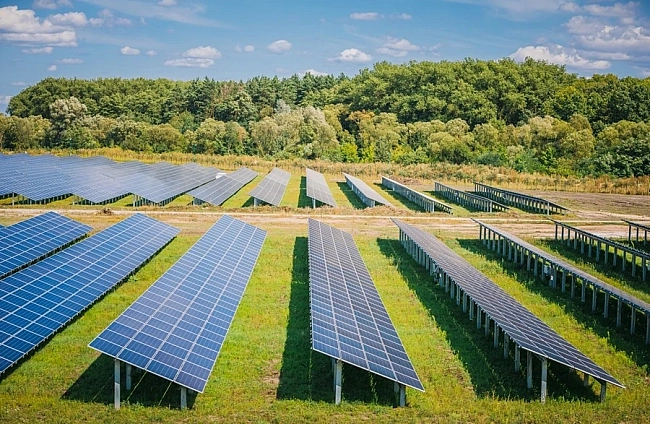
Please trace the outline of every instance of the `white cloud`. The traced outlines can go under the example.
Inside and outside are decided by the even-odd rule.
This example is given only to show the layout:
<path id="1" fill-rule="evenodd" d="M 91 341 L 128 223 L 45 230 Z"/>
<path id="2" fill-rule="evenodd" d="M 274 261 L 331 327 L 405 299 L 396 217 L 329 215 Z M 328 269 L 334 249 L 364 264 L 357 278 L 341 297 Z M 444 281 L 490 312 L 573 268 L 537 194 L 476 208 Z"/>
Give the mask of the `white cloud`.
<path id="1" fill-rule="evenodd" d="M 55 25 L 70 26 L 82 27 L 88 24 L 87 16 L 82 12 L 69 12 L 64 14 L 59 14 L 53 15 L 45 19 Z"/>
<path id="2" fill-rule="evenodd" d="M 567 2 L 560 5 L 558 10 L 560 11 L 572 13 L 576 13 L 581 11 L 581 7 L 577 4 L 572 2 Z"/>
<path id="3" fill-rule="evenodd" d="M 326 76 L 331 74 L 324 72 L 322 72 L 318 71 L 312 68 L 308 69 L 303 72 L 299 73 L 299 75 L 304 77 L 306 74 L 310 74 L 313 76 Z"/>
<path id="4" fill-rule="evenodd" d="M 0 104 L 8 104 L 11 99 L 14 96 L 6 95 L 0 95 Z"/>
<path id="5" fill-rule="evenodd" d="M 577 34 L 586 35 L 593 34 L 598 32 L 605 26 L 603 22 L 595 18 L 582 16 L 574 16 L 564 25 L 571 34 Z"/>
<path id="6" fill-rule="evenodd" d="M 79 59 L 70 58 L 66 58 L 57 61 L 58 64 L 79 64 L 83 63 L 83 60 Z"/>
<path id="7" fill-rule="evenodd" d="M 156 56 L 157 54 L 157 52 L 153 50 L 148 50 L 145 54 L 148 56 Z"/>
<path id="8" fill-rule="evenodd" d="M 136 48 L 132 48 L 128 46 L 125 46 L 120 49 L 120 53 L 123 55 L 138 55 L 140 54 L 140 50 Z"/>
<path id="9" fill-rule="evenodd" d="M 75 31 L 71 28 L 64 26 L 54 24 L 47 19 L 41 22 L 40 18 L 36 17 L 34 10 L 19 10 L 17 6 L 0 7 L 0 40 L 19 43 L 38 43 L 47 44 L 51 46 L 76 46 L 77 44 Z"/>
<path id="10" fill-rule="evenodd" d="M 59 1 L 51 0 L 36 0 L 32 3 L 34 8 L 55 9 L 59 7 L 67 6 L 68 7 L 72 7 L 71 1 L 67 0 L 57 0 Z"/>
<path id="11" fill-rule="evenodd" d="M 11 85 L 14 86 L 22 87 L 27 85 L 28 84 L 22 81 L 17 81 L 19 82 L 12 82 Z"/>
<path id="12" fill-rule="evenodd" d="M 351 49 L 346 49 L 341 52 L 337 57 L 331 60 L 342 62 L 353 62 L 358 63 L 369 62 L 372 60 L 372 56 L 362 51 L 355 48 L 349 48 Z"/>
<path id="13" fill-rule="evenodd" d="M 236 45 L 234 50 L 236 51 L 234 52 L 242 53 L 240 52 L 250 53 L 254 52 L 255 49 L 253 45 L 246 45 L 243 47 L 239 46 L 241 45 Z"/>
<path id="14" fill-rule="evenodd" d="M 47 70 L 48 71 L 53 72 L 51 71 L 55 71 L 57 70 L 57 66 L 56 65 L 52 65 L 48 67 Z"/>
<path id="15" fill-rule="evenodd" d="M 22 52 L 26 54 L 51 54 L 53 51 L 53 47 L 47 46 L 49 47 L 37 48 L 23 49 Z"/>
<path id="16" fill-rule="evenodd" d="M 220 51 L 213 47 L 209 46 L 200 46 L 198 47 L 192 48 L 184 52 L 183 55 L 184 57 L 193 58 L 220 59 L 222 55 Z"/>
<path id="17" fill-rule="evenodd" d="M 213 59 L 197 58 L 186 58 L 182 59 L 167 60 L 164 64 L 165 66 L 176 67 L 190 67 L 207 68 L 213 65 L 214 61 Z"/>
<path id="18" fill-rule="evenodd" d="M 422 49 L 419 46 L 412 44 L 409 40 L 405 39 L 398 39 L 389 36 L 383 46 L 377 49 L 377 53 L 397 57 L 403 57 L 407 55 L 411 51 L 418 51 Z"/>
<path id="19" fill-rule="evenodd" d="M 277 54 L 281 54 L 286 52 L 290 50 L 293 44 L 286 40 L 282 39 L 283 40 L 278 40 L 268 45 L 267 44 L 267 49 L 272 52 Z"/>
<path id="20" fill-rule="evenodd" d="M 610 6 L 603 6 L 596 4 L 590 4 L 582 6 L 582 10 L 595 16 L 609 17 L 624 18 L 636 16 L 641 3 L 631 2 L 625 3 L 616 3 Z"/>
<path id="21" fill-rule="evenodd" d="M 376 49 L 377 53 L 391 56 L 396 57 L 403 57 L 407 55 L 408 53 L 407 51 L 399 50 L 392 49 L 384 47 L 383 47 Z"/>
<path id="22" fill-rule="evenodd" d="M 174 0 L 162 0 L 158 2 L 159 5 L 164 6 L 174 6 L 176 5 L 176 1 Z"/>
<path id="23" fill-rule="evenodd" d="M 598 31 L 591 34 L 580 34 L 575 38 L 577 42 L 582 48 L 600 51 L 633 54 L 650 54 L 650 30 L 640 26 L 613 26 L 605 25 Z"/>
<path id="24" fill-rule="evenodd" d="M 378 13 L 374 12 L 369 12 L 363 13 L 355 12 L 357 13 L 352 13 L 350 14 L 350 18 L 354 20 L 366 20 L 366 21 L 379 19 L 380 15 Z"/>
<path id="25" fill-rule="evenodd" d="M 509 56 L 516 61 L 523 61 L 529 57 L 536 60 L 540 60 L 560 65 L 564 65 L 570 68 L 587 69 L 598 69 L 596 70 L 608 69 L 611 65 L 610 61 L 602 60 L 590 61 L 581 56 L 575 49 L 568 49 L 558 45 L 553 45 L 549 46 L 527 46 L 519 49 L 514 53 Z"/>
<path id="26" fill-rule="evenodd" d="M 391 15 L 391 18 L 396 19 L 409 20 L 413 19 L 411 15 L 406 13 L 402 13 L 402 14 L 395 15 Z"/>
<path id="27" fill-rule="evenodd" d="M 113 13 L 108 9 L 103 9 L 97 13 L 99 17 L 95 18 L 90 18 L 89 23 L 93 26 L 99 27 L 102 26 L 108 27 L 119 26 L 131 26 L 133 22 L 129 19 L 121 17 L 115 17 Z M 141 22 L 144 20 L 141 16 Z"/>

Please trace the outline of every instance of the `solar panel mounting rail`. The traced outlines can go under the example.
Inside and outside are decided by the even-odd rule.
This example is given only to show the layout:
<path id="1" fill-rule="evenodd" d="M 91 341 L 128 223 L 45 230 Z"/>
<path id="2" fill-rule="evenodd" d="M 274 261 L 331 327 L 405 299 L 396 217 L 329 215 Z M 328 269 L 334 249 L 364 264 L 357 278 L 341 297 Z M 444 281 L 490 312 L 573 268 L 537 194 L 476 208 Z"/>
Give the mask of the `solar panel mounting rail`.
<path id="1" fill-rule="evenodd" d="M 181 408 L 185 409 L 187 405 L 187 389 L 203 392 L 207 383 L 244 293 L 266 237 L 265 231 L 225 214 L 170 268 L 130 306 L 90 343 L 90 347 L 113 358 L 115 362 L 114 407 L 120 409 L 121 363 L 126 363 L 126 391 L 131 390 L 131 366 L 136 367 L 178 384 L 181 388 Z"/>
<path id="2" fill-rule="evenodd" d="M 515 371 L 520 369 L 520 349 L 526 350 L 526 371 L 528 388 L 532 388 L 532 359 L 534 354 L 540 359 L 542 365 L 540 398 L 542 403 L 546 402 L 548 365 L 550 360 L 583 372 L 585 385 L 590 375 L 599 382 L 601 387 L 600 398 L 605 401 L 607 383 L 624 388 L 621 383 L 568 342 L 506 292 L 467 262 L 444 243 L 431 234 L 399 220 L 391 218 L 399 229 L 399 239 L 406 250 L 416 261 L 429 270 L 435 281 L 448 292 L 459 306 L 462 302 L 463 312 L 469 311 L 469 318 L 473 320 L 475 311 L 477 329 L 481 328 L 484 315 L 485 336 L 489 336 L 491 320 L 494 324 L 493 328 L 494 348 L 499 347 L 500 333 L 503 333 L 503 356 L 507 359 L 510 354 L 510 339 L 515 343 L 514 355 Z"/>
<path id="3" fill-rule="evenodd" d="M 341 403 L 342 373 L 342 363 L 347 363 L 394 381 L 400 393 L 400 405 L 405 406 L 406 386 L 425 391 L 383 304 L 371 277 L 351 235 L 316 220 L 308 219 L 308 242 L 312 349 L 331 357 L 334 372 L 335 404 Z"/>

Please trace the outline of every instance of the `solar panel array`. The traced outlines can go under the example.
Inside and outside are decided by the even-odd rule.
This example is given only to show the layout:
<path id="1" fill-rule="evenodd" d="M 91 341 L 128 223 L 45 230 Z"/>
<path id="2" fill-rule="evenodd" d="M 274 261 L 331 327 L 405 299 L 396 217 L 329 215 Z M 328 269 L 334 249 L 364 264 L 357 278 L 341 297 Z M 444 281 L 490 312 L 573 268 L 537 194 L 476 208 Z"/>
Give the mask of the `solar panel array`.
<path id="1" fill-rule="evenodd" d="M 90 343 L 90 347 L 115 358 L 198 392 L 203 392 L 251 275 L 265 239 L 266 231 L 225 215 L 143 294 L 96 338 Z"/>
<path id="2" fill-rule="evenodd" d="M 384 176 L 382 176 L 382 185 L 398 193 L 409 200 L 417 204 L 427 211 L 430 212 L 435 212 L 436 208 L 441 211 L 451 214 L 452 212 L 452 207 L 442 202 L 440 202 L 424 194 L 410 188 L 405 185 Z"/>
<path id="3" fill-rule="evenodd" d="M 541 198 L 491 186 L 482 183 L 474 182 L 475 189 L 474 193 L 481 196 L 486 197 L 503 204 L 517 207 L 526 210 L 532 210 L 536 212 L 543 212 L 549 214 L 552 212 L 557 213 L 565 213 L 568 209 L 560 205 Z"/>
<path id="4" fill-rule="evenodd" d="M 312 199 L 333 207 L 337 207 L 336 202 L 328 185 L 323 175 L 316 171 L 306 168 L 306 195 Z"/>
<path id="5" fill-rule="evenodd" d="M 91 227 L 53 212 L 49 212 L 15 224 L 0 230 L 0 278 L 12 273 L 42 258 L 82 237 L 93 229 Z"/>
<path id="6" fill-rule="evenodd" d="M 382 196 L 363 181 L 360 179 L 345 173 L 343 173 L 344 176 L 348 185 L 368 207 L 374 207 L 377 203 L 391 207 L 395 207 Z"/>
<path id="7" fill-rule="evenodd" d="M 605 292 L 619 298 L 626 303 L 650 315 L 650 304 L 634 296 L 611 285 L 588 273 L 574 266 L 552 254 L 529 243 L 516 236 L 496 227 L 474 219 L 478 224 L 511 241 L 534 253 L 537 257 L 542 258 L 569 272 L 584 281 L 586 281 L 598 287 Z"/>
<path id="8" fill-rule="evenodd" d="M 252 197 L 274 206 L 279 206 L 291 176 L 290 173 L 275 167 L 249 194 Z"/>
<path id="9" fill-rule="evenodd" d="M 136 214 L 76 244 L 1 280 L 0 289 L 0 375 L 6 370 L 132 273 L 173 238 L 178 233 L 177 229 L 141 214 Z"/>
<path id="10" fill-rule="evenodd" d="M 100 156 L 85 158 L 74 156 L 57 157 L 50 154 L 34 156 L 24 154 L 0 155 L 0 196 L 19 196 L 34 202 L 46 202 L 74 195 L 81 201 L 98 204 L 109 203 L 130 194 L 134 194 L 139 202 L 145 203 L 164 204 L 192 189 L 213 180 L 221 170 L 205 167 L 192 163 L 178 166 L 163 162 L 152 165 L 148 165 L 135 161 L 119 163 Z"/>
<path id="11" fill-rule="evenodd" d="M 309 235 L 308 239 L 312 344 L 314 350 L 382 376 L 388 379 L 424 391 L 423 387 L 419 379 L 385 308 L 351 235 L 313 219 L 309 219 Z"/>
<path id="12" fill-rule="evenodd" d="M 622 387 L 621 383 L 577 349 L 487 277 L 468 263 L 444 243 L 431 234 L 399 220 L 392 218 L 402 233 L 406 235 L 472 299 L 517 345 L 526 350 L 592 376 L 598 379 Z"/>
<path id="13" fill-rule="evenodd" d="M 231 173 L 221 176 L 216 179 L 193 190 L 187 193 L 200 202 L 206 202 L 216 206 L 222 205 L 225 201 L 236 193 L 244 186 L 254 179 L 257 175 L 257 173 L 245 167 L 243 167 Z"/>

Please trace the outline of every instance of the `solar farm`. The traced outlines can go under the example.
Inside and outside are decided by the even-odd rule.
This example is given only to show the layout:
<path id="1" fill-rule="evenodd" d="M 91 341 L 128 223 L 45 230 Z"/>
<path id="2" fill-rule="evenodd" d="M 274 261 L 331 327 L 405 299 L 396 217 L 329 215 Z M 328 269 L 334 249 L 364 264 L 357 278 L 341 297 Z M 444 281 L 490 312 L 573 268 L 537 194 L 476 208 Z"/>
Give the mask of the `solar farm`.
<path id="1" fill-rule="evenodd" d="M 523 192 L 475 182 L 418 181 L 387 175 L 329 174 L 315 163 L 306 168 L 236 167 L 224 170 L 197 164 L 117 162 L 107 157 L 0 155 L 0 421 L 13 422 L 181 422 L 359 422 L 645 422 L 650 416 L 650 304 L 648 231 L 650 200 L 645 214 L 582 210 L 548 193 Z"/>

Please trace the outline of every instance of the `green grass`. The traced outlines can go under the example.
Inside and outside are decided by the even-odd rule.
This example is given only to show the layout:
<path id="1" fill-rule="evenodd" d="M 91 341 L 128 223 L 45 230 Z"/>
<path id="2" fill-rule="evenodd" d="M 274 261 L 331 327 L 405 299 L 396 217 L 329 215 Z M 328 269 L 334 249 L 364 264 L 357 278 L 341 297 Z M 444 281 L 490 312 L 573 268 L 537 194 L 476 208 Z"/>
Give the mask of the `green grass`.
<path id="1" fill-rule="evenodd" d="M 123 394 L 123 408 L 116 412 L 112 406 L 112 362 L 86 345 L 132 302 L 198 239 L 209 223 L 197 221 L 195 231 L 184 231 L 131 279 L 108 294 L 0 380 L 0 422 L 14 423 L 53 422 L 305 422 L 569 422 L 647 422 L 650 415 L 648 365 L 648 347 L 616 329 L 557 290 L 548 288 L 472 239 L 459 241 L 450 233 L 439 234 L 450 246 L 629 388 L 624 390 L 610 387 L 606 403 L 597 402 L 598 383 L 583 389 L 579 375 L 553 363 L 550 368 L 548 402 L 539 404 L 539 363 L 535 360 L 534 389 L 527 390 L 524 372 L 515 373 L 512 359 L 506 360 L 461 309 L 401 247 L 393 224 L 379 226 L 362 218 L 329 218 L 334 225 L 351 231 L 392 320 L 427 392 L 407 389 L 407 408 L 396 408 L 392 383 L 350 366 L 344 366 L 343 404 L 333 406 L 332 375 L 329 358 L 311 351 L 310 338 L 306 222 L 286 221 L 270 217 L 259 224 L 269 232 L 263 250 L 204 393 L 189 397 L 189 410 L 179 411 L 179 388 L 154 376 L 134 372 L 134 391 Z M 301 194 L 294 190 L 286 202 L 297 205 Z M 95 215 L 87 220 L 118 220 Z"/>

